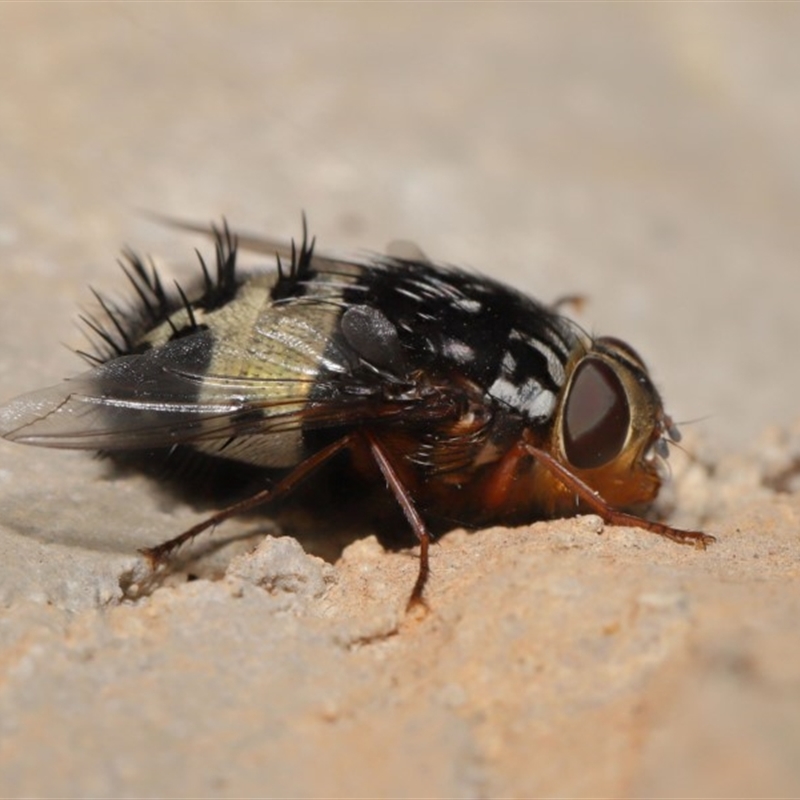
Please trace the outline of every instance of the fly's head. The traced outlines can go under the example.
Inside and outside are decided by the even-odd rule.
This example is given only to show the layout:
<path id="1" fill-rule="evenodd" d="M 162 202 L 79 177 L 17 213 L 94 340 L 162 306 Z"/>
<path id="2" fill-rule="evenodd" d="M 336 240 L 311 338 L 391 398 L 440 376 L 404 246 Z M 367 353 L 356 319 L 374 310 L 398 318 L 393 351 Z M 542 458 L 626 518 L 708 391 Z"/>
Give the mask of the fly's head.
<path id="1" fill-rule="evenodd" d="M 654 499 L 661 486 L 668 443 L 679 441 L 679 432 L 665 412 L 662 401 L 641 358 L 628 344 L 611 337 L 603 337 L 594 340 L 574 358 L 557 412 L 553 434 L 553 454 L 614 507 L 624 508 L 648 503 Z"/>

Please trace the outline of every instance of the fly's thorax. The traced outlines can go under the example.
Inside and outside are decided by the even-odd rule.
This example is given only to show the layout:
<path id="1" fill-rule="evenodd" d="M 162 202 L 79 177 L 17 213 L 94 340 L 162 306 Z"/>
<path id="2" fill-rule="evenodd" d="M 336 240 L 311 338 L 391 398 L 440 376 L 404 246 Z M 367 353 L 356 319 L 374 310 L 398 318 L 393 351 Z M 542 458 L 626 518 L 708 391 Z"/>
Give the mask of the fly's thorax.
<path id="1" fill-rule="evenodd" d="M 613 506 L 628 507 L 647 503 L 654 499 L 660 487 L 659 460 L 665 449 L 667 438 L 674 438 L 675 431 L 664 411 L 662 400 L 642 360 L 632 348 L 617 339 L 607 337 L 584 341 L 574 352 L 567 367 L 567 380 L 560 396 L 551 436 L 550 451 Z"/>

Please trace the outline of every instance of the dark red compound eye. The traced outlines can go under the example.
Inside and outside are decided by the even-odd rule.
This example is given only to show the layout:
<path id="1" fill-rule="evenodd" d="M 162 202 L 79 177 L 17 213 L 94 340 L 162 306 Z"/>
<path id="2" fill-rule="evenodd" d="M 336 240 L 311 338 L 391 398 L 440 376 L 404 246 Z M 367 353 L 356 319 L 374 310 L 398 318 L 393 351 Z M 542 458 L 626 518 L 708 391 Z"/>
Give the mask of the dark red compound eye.
<path id="1" fill-rule="evenodd" d="M 587 357 L 576 368 L 567 400 L 564 419 L 564 439 L 566 456 L 572 465 L 583 470 L 601 466 L 612 460 L 620 453 L 627 437 L 630 421 L 630 410 L 624 388 L 614 371 L 608 364 L 596 358 Z"/>

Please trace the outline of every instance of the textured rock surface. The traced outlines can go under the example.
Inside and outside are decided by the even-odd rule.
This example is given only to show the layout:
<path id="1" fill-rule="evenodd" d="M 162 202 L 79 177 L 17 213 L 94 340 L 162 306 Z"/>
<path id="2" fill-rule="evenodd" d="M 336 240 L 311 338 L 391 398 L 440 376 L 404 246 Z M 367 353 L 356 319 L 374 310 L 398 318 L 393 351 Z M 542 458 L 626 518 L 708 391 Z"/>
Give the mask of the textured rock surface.
<path id="1" fill-rule="evenodd" d="M 129 599 L 142 568 L 136 550 L 189 526 L 201 513 L 158 492 L 140 476 L 110 476 L 105 465 L 81 454 L 40 451 L 0 442 L 0 796 L 266 796 L 797 795 L 800 790 L 800 529 L 797 320 L 800 191 L 798 9 L 792 5 L 495 6 L 97 5 L 11 5 L 0 6 L 0 256 L 0 399 L 61 379 L 81 366 L 59 342 L 80 343 L 70 326 L 89 285 L 124 291 L 112 260 L 123 242 L 160 254 L 181 273 L 196 242 L 153 225 L 137 213 L 145 208 L 201 220 L 224 214 L 241 228 L 291 235 L 304 208 L 321 242 L 335 248 L 381 248 L 392 239 L 413 238 L 431 257 L 476 266 L 547 299 L 579 291 L 591 300 L 580 321 L 590 329 L 622 336 L 646 355 L 676 419 L 710 417 L 685 429 L 695 462 L 677 453 L 664 503 L 677 525 L 701 524 L 720 541 L 703 554 L 633 530 L 602 529 L 595 517 L 445 536 L 434 549 L 429 615 L 402 613 L 417 565 L 411 552 L 386 553 L 373 537 L 356 538 L 331 565 L 305 552 L 264 517 L 232 521 L 216 534 L 230 543 L 204 558 L 193 582 L 180 572 L 151 594 Z"/>

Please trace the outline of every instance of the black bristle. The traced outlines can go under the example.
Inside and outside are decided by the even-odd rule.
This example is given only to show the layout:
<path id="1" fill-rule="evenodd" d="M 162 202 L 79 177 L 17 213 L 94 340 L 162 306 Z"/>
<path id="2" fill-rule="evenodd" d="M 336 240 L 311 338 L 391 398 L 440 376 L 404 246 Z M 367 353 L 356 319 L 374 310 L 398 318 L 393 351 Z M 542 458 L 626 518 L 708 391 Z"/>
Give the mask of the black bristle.
<path id="1" fill-rule="evenodd" d="M 112 308 L 111 302 L 105 298 L 93 288 L 89 287 L 91 292 L 107 316 L 124 343 L 129 352 L 132 347 L 132 342 L 128 332 L 123 323 L 125 316 L 118 307 Z"/>
<path id="2" fill-rule="evenodd" d="M 104 363 L 106 359 L 105 359 L 99 355 L 94 355 L 83 350 L 77 349 L 74 352 L 91 366 L 93 367 L 98 366 Z"/>
<path id="3" fill-rule="evenodd" d="M 232 300 L 235 296 L 239 287 L 237 276 L 237 253 L 238 245 L 236 237 L 231 232 L 226 221 L 224 219 L 222 227 L 211 226 L 215 242 L 216 272 L 216 280 L 212 279 L 204 260 L 200 257 L 201 267 L 204 276 L 205 290 L 202 296 L 192 303 L 196 307 L 208 311 L 222 307 Z"/>
<path id="4" fill-rule="evenodd" d="M 175 287 L 181 299 L 183 306 L 186 311 L 189 318 L 191 330 L 194 331 L 198 329 L 198 324 L 192 306 L 180 284 L 175 280 Z"/>
<path id="5" fill-rule="evenodd" d="M 108 352 L 109 356 L 117 356 L 124 355 L 125 351 L 121 348 L 118 342 L 104 328 L 99 322 L 90 315 L 86 314 L 81 314 L 79 318 L 83 324 L 87 327 L 107 345 L 109 349 Z"/>
<path id="6" fill-rule="evenodd" d="M 141 283 L 129 270 L 123 261 L 118 259 L 118 264 L 136 292 L 141 302 L 142 309 L 145 309 L 152 322 L 157 323 L 160 319 L 158 312 L 151 301 L 152 293 L 148 284 L 143 287 Z M 150 296 L 148 296 L 148 292 L 144 289 L 150 290 Z"/>
<path id="7" fill-rule="evenodd" d="M 213 290 L 213 282 L 205 261 L 199 249 L 195 248 L 195 252 L 199 260 L 203 276 L 205 293 L 207 294 Z"/>
<path id="8" fill-rule="evenodd" d="M 278 279 L 272 290 L 271 295 L 274 302 L 305 295 L 305 283 L 314 277 L 315 272 L 312 268 L 313 254 L 316 241 L 315 237 L 309 241 L 306 214 L 302 214 L 302 238 L 299 250 L 293 238 L 290 244 L 290 264 L 288 270 L 285 269 L 279 254 L 275 254 L 278 265 Z"/>

